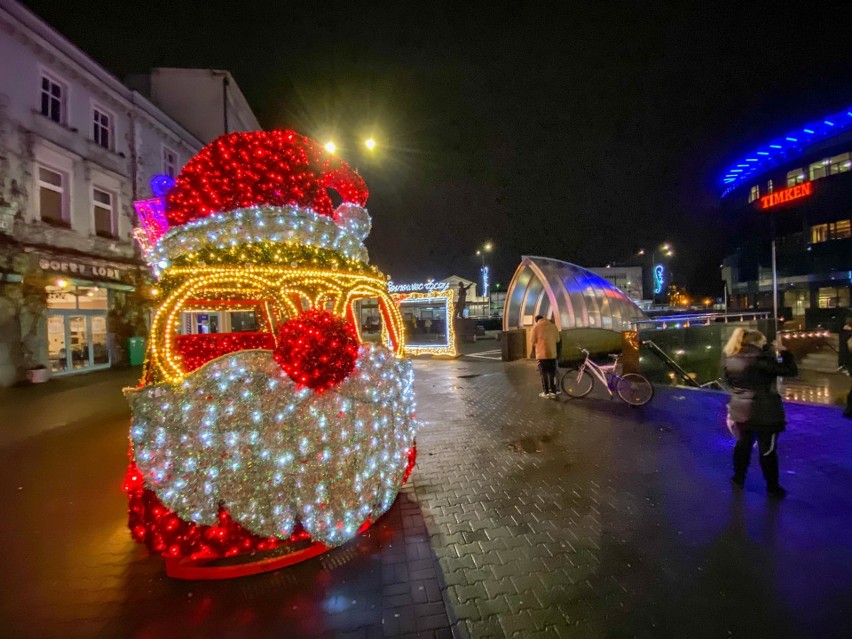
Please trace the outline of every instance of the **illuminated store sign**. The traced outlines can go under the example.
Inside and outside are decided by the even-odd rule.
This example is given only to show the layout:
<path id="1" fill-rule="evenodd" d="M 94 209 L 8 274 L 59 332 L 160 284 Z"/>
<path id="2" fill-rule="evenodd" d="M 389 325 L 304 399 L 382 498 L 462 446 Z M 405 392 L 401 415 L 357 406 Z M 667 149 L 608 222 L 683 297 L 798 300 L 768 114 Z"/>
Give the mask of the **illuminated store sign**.
<path id="1" fill-rule="evenodd" d="M 444 291 L 449 288 L 449 282 L 422 282 L 399 284 L 389 281 L 388 284 L 388 289 L 390 293 L 398 293 Z"/>
<path id="2" fill-rule="evenodd" d="M 812 182 L 804 182 L 804 183 L 763 196 L 759 199 L 761 209 L 768 209 L 780 204 L 812 195 Z"/>

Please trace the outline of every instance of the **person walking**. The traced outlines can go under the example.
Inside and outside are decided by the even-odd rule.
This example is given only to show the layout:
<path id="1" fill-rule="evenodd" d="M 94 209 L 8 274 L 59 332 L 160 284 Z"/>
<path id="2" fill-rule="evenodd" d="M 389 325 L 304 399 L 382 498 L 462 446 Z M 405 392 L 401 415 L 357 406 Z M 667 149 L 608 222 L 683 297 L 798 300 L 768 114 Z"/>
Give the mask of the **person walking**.
<path id="1" fill-rule="evenodd" d="M 785 430 L 785 416 L 782 400 L 776 389 L 776 378 L 780 376 L 794 376 L 799 373 L 793 355 L 782 346 L 777 347 L 777 353 L 767 347 L 766 338 L 760 331 L 736 328 L 724 349 L 723 375 L 731 392 L 728 408 L 730 421 L 734 424 L 733 430 L 737 438 L 733 453 L 734 476 L 730 479 L 736 487 L 743 488 L 754 442 L 757 440 L 761 468 L 766 481 L 767 493 L 772 497 L 783 498 L 788 492 L 779 484 L 779 468 L 777 450 L 778 435 Z"/>
<path id="2" fill-rule="evenodd" d="M 559 332 L 554 323 L 540 315 L 535 317 L 535 324 L 532 330 L 531 337 L 532 346 L 537 360 L 543 388 L 543 392 L 538 395 L 544 398 L 556 399 L 557 391 L 556 384 L 557 354 L 557 343 L 559 339 Z"/>

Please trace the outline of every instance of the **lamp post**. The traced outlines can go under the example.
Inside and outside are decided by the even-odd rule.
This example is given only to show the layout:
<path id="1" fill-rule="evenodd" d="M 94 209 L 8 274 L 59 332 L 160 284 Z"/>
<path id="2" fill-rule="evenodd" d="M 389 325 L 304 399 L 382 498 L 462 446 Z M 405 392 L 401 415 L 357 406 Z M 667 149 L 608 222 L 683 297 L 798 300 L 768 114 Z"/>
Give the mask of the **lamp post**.
<path id="1" fill-rule="evenodd" d="M 487 304 L 486 317 L 490 316 L 490 292 L 488 272 L 488 268 L 485 262 L 485 254 L 493 250 L 493 244 L 490 242 L 485 242 L 481 248 L 477 250 L 476 254 L 481 257 L 482 296 L 487 299 Z"/>

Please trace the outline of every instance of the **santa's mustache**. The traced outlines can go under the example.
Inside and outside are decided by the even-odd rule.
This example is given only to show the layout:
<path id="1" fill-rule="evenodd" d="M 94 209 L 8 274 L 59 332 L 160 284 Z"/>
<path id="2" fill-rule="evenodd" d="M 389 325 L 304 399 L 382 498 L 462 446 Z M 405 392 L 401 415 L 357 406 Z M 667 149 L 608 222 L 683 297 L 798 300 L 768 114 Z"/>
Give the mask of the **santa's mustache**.
<path id="1" fill-rule="evenodd" d="M 334 388 L 321 393 L 296 385 L 274 360 L 271 351 L 254 350 L 232 353 L 209 362 L 176 384 L 163 383 L 125 391 L 134 416 L 131 431 L 132 450 L 147 487 L 154 491 L 165 506 L 186 520 L 203 525 L 215 525 L 220 504 L 244 527 L 259 536 L 289 537 L 298 521 L 315 541 L 337 546 L 353 536 L 364 521 L 377 518 L 390 507 L 402 483 L 415 433 L 411 363 L 397 358 L 384 346 L 362 345 L 353 373 Z"/>

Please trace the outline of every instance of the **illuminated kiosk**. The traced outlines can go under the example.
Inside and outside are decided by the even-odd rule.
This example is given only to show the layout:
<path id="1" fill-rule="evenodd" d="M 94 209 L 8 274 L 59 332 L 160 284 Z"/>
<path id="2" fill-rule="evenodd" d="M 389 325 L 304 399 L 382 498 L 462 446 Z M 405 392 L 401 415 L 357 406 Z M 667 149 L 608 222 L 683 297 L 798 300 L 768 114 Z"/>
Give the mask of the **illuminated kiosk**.
<path id="1" fill-rule="evenodd" d="M 387 287 L 394 302 L 398 305 L 403 321 L 403 330 L 406 336 L 404 348 L 406 355 L 427 355 L 454 357 L 458 355 L 456 335 L 454 327 L 455 303 L 448 282 L 422 282 L 399 284 L 389 280 Z"/>
<path id="2" fill-rule="evenodd" d="M 601 329 L 619 334 L 631 329 L 631 322 L 646 317 L 639 307 L 622 291 L 603 278 L 575 264 L 549 258 L 533 256 L 523 256 L 508 288 L 504 310 L 503 327 L 505 331 L 531 328 L 537 315 L 551 318 L 560 331 L 575 329 Z"/>

